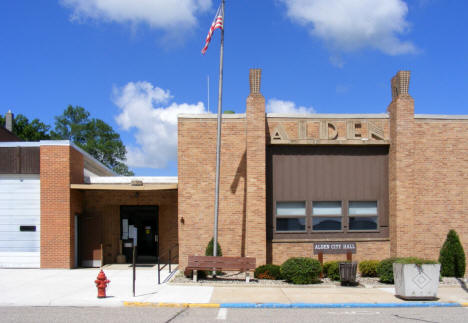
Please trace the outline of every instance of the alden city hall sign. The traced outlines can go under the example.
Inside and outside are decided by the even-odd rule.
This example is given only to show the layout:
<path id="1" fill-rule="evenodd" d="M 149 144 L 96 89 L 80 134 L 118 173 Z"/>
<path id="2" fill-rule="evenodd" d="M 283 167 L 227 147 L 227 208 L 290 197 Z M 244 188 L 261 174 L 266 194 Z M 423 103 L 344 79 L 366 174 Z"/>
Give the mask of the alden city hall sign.
<path id="1" fill-rule="evenodd" d="M 356 243 L 354 242 L 316 242 L 318 243 L 314 243 L 314 254 L 345 254 L 350 253 L 355 254 L 356 252 Z"/>

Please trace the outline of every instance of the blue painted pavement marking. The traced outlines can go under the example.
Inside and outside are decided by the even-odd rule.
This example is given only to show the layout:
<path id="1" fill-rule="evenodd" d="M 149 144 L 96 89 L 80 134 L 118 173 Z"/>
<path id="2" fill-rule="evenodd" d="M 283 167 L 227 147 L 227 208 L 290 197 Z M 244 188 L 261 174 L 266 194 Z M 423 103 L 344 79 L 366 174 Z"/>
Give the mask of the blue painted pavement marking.
<path id="1" fill-rule="evenodd" d="M 459 303 L 426 302 L 411 302 L 407 303 L 289 303 L 221 303 L 219 308 L 390 308 L 403 307 L 407 308 L 412 307 L 459 307 L 463 306 Z"/>

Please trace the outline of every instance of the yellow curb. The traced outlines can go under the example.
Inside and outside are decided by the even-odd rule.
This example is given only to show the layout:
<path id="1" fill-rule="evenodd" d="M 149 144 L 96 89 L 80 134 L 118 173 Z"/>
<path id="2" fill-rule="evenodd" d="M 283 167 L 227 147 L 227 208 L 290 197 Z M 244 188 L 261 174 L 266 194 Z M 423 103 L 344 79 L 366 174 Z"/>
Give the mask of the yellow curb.
<path id="1" fill-rule="evenodd" d="M 131 302 L 125 301 L 123 302 L 124 306 L 133 307 L 161 307 L 180 308 L 184 308 L 188 307 L 193 308 L 219 308 L 221 304 L 211 303 L 162 303 L 140 302 Z"/>
<path id="2" fill-rule="evenodd" d="M 466 303 L 461 303 L 459 304 L 463 307 L 468 307 L 468 302 L 464 302 Z"/>
<path id="3" fill-rule="evenodd" d="M 157 305 L 155 306 L 160 307 L 188 307 L 188 304 L 186 303 L 157 303 Z"/>
<path id="4" fill-rule="evenodd" d="M 191 304 L 187 304 L 192 308 L 219 308 L 220 306 L 220 304 L 212 303 L 204 303 L 196 304 L 198 303 L 195 303 Z"/>
<path id="5" fill-rule="evenodd" d="M 124 301 L 124 306 L 139 307 L 144 307 L 153 306 L 154 304 L 147 302 L 130 302 Z"/>

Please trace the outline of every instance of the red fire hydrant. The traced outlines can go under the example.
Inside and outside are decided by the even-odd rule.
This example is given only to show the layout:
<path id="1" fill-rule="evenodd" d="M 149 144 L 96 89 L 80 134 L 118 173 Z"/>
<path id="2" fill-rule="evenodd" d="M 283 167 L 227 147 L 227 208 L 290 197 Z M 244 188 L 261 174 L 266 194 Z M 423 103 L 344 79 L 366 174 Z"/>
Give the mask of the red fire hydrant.
<path id="1" fill-rule="evenodd" d="M 107 278 L 105 274 L 102 269 L 101 269 L 95 281 L 98 291 L 98 298 L 105 298 L 106 296 L 106 288 L 108 283 L 110 283 L 110 280 L 107 280 Z"/>

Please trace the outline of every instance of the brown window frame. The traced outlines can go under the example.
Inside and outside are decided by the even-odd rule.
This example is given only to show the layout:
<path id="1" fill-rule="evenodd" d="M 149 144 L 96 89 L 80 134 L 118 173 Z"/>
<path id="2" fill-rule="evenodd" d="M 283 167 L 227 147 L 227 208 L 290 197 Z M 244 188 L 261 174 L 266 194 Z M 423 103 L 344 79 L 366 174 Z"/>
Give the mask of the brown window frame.
<path id="1" fill-rule="evenodd" d="M 380 205 L 379 204 L 379 200 L 348 200 L 347 203 L 347 230 L 345 231 L 352 233 L 367 233 L 367 232 L 371 233 L 380 232 L 380 220 L 379 209 Z M 352 215 L 352 217 L 349 213 L 350 206 L 350 202 L 376 202 L 376 209 L 377 211 L 375 215 Z M 360 218 L 369 217 L 377 217 L 377 227 L 376 229 L 368 230 L 358 229 L 360 230 L 354 230 L 350 229 L 350 218 L 353 217 L 362 217 Z"/>
<path id="2" fill-rule="evenodd" d="M 292 200 L 288 200 L 286 201 L 275 201 L 274 206 L 274 232 L 280 234 L 287 234 L 291 233 L 296 234 L 308 234 L 308 213 L 307 209 L 308 209 L 307 201 L 303 200 L 298 200 L 294 201 Z M 287 231 L 278 231 L 277 228 L 277 219 L 280 218 L 305 218 L 305 230 L 303 231 L 299 230 Z M 305 213 L 303 216 L 299 215 L 292 215 L 290 216 L 286 215 L 282 215 L 278 216 L 277 213 L 277 203 L 301 203 L 303 202 L 304 203 L 304 207 Z"/>
<path id="3" fill-rule="evenodd" d="M 313 236 L 314 233 L 341 233 L 345 232 L 344 227 L 345 218 L 343 210 L 343 205 L 345 201 L 343 200 L 314 200 L 310 201 L 311 205 L 310 212 L 310 224 L 311 222 L 310 228 L 310 232 Z M 339 202 L 340 204 L 341 214 L 339 215 L 314 215 L 313 211 L 314 205 L 314 204 L 318 202 L 318 203 L 323 202 L 328 202 L 332 203 L 335 202 Z M 341 228 L 338 230 L 314 230 L 313 227 L 313 219 L 316 218 L 322 218 L 340 218 L 341 222 L 340 220 Z"/>

